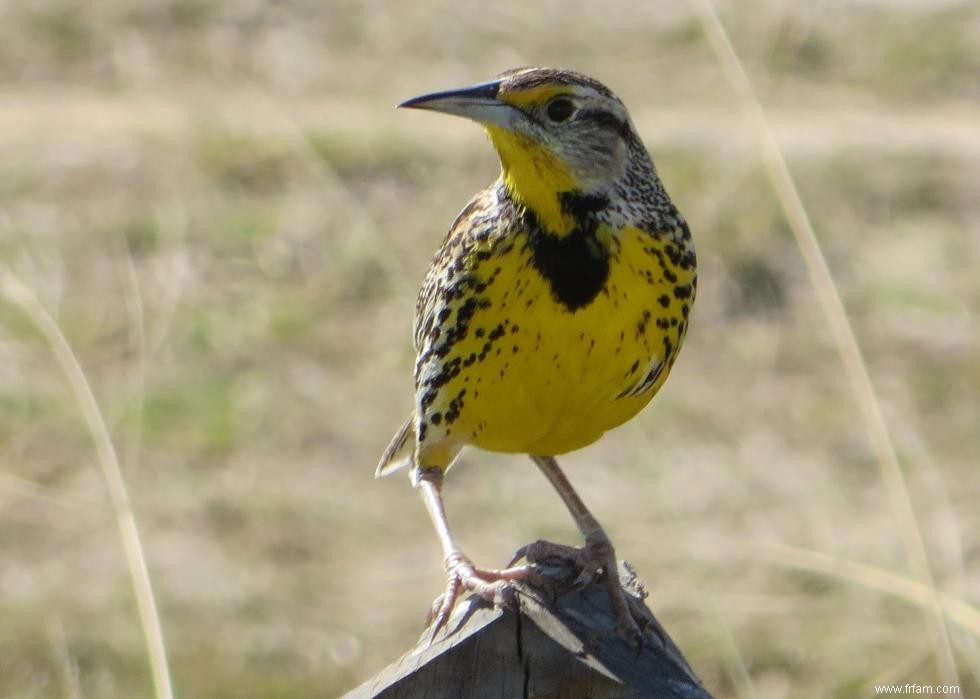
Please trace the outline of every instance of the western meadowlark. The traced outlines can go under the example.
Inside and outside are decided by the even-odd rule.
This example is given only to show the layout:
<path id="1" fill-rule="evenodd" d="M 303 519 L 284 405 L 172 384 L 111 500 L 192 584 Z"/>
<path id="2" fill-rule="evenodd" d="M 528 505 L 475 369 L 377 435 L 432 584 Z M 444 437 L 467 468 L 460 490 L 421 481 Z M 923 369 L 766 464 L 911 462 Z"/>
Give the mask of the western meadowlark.
<path id="1" fill-rule="evenodd" d="M 398 105 L 467 117 L 483 125 L 499 156 L 503 172 L 497 181 L 474 197 L 457 217 L 429 269 L 418 299 L 414 323 L 416 407 L 386 450 L 376 471 L 379 477 L 407 465 L 434 524 L 444 552 L 449 587 L 433 606 L 434 633 L 446 622 L 462 588 L 501 604 L 513 596 L 509 581 L 535 577 L 533 566 L 514 566 L 523 557 L 530 563 L 551 556 L 570 557 L 582 566 L 583 582 L 603 576 L 621 629 L 637 642 L 642 637 L 618 578 L 616 559 L 610 540 L 560 470 L 554 457 L 585 446 L 638 413 L 664 383 L 684 338 L 696 286 L 696 256 L 688 226 L 668 196 L 622 102 L 602 84 L 577 72 L 546 68 L 508 70 L 490 82 L 415 98 Z M 581 549 L 540 541 L 520 550 L 505 570 L 477 569 L 456 547 L 440 497 L 443 475 L 466 444 L 492 451 L 529 454 L 561 496 L 586 541 Z"/>

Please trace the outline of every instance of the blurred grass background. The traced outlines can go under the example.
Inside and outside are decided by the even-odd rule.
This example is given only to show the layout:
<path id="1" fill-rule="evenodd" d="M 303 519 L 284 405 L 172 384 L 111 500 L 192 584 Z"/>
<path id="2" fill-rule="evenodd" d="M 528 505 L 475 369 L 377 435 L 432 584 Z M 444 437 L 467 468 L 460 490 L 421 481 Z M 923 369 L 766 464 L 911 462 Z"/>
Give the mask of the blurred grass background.
<path id="1" fill-rule="evenodd" d="M 598 76 L 624 99 L 697 240 L 702 271 L 699 298 L 685 350 L 662 394 L 638 419 L 564 462 L 573 482 L 652 591 L 650 603 L 712 691 L 723 697 L 866 697 L 874 684 L 941 681 L 921 606 L 881 588 L 876 569 L 912 580 L 899 529 L 823 316 L 760 161 L 754 135 L 693 11 L 684 3 L 499 2 L 483 6 L 443 2 L 178 0 L 156 2 L 37 0 L 0 4 L 0 264 L 33 290 L 54 315 L 85 369 L 119 452 L 154 582 L 176 693 L 185 697 L 334 696 L 366 679 L 410 646 L 444 580 L 438 547 L 422 505 L 403 477 L 373 481 L 375 460 L 412 404 L 410 330 L 416 287 L 455 213 L 498 171 L 495 156 L 475 125 L 442 116 L 395 112 L 393 104 L 422 92 L 468 84 L 521 64 L 560 65 Z M 718 8 L 772 121 L 852 318 L 900 454 L 938 589 L 975 607 L 980 603 L 980 332 L 980 7 L 975 1 L 750 1 Z M 0 301 L 0 697 L 138 697 L 152 694 L 141 630 L 111 508 L 79 409 L 42 337 L 17 307 Z M 527 459 L 467 452 L 447 482 L 448 509 L 466 550 L 478 563 L 500 565 L 517 545 L 542 536 L 577 543 L 573 522 Z M 980 692 L 978 636 L 949 624 L 964 697 Z"/>

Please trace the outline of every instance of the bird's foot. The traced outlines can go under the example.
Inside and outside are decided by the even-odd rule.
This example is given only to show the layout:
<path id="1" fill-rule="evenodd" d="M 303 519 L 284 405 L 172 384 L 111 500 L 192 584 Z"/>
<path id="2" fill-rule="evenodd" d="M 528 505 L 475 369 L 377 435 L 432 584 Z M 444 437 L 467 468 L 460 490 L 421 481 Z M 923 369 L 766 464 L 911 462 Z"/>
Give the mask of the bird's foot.
<path id="1" fill-rule="evenodd" d="M 448 581 L 446 591 L 434 601 L 426 622 L 431 631 L 430 638 L 434 638 L 448 621 L 461 595 L 466 592 L 475 594 L 497 607 L 511 609 L 517 606 L 516 594 L 511 581 L 524 581 L 540 585 L 543 577 L 530 566 L 510 566 L 501 570 L 476 568 L 463 554 L 457 553 L 448 557 L 445 563 Z"/>
<path id="2" fill-rule="evenodd" d="M 508 567 L 512 567 L 523 558 L 531 565 L 550 559 L 569 561 L 581 570 L 572 587 L 578 589 L 584 588 L 596 581 L 601 581 L 609 594 L 618 629 L 633 646 L 642 646 L 643 630 L 649 622 L 649 613 L 641 602 L 624 590 L 620 580 L 615 550 L 605 533 L 587 538 L 585 546 L 575 547 L 542 540 L 535 541 L 517 550 Z"/>

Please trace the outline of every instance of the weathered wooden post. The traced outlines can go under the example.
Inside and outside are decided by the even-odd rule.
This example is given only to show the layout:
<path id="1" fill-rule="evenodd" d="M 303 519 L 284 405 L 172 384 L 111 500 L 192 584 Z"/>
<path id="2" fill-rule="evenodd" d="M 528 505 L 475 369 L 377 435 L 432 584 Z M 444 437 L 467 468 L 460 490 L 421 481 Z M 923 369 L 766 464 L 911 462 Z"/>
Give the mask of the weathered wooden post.
<path id="1" fill-rule="evenodd" d="M 642 588 L 631 569 L 621 562 L 619 571 L 625 588 L 649 616 L 642 647 L 634 649 L 617 630 L 607 591 L 597 582 L 580 589 L 570 589 L 578 571 L 558 560 L 537 565 L 554 586 L 554 591 L 541 590 L 523 583 L 516 585 L 519 610 L 493 609 L 480 598 L 471 597 L 460 604 L 448 624 L 432 642 L 425 633 L 415 648 L 367 682 L 345 695 L 344 699 L 400 699 L 443 698 L 506 699 L 517 697 L 560 699 L 600 699 L 636 697 L 711 699 L 667 633 L 642 602 Z"/>

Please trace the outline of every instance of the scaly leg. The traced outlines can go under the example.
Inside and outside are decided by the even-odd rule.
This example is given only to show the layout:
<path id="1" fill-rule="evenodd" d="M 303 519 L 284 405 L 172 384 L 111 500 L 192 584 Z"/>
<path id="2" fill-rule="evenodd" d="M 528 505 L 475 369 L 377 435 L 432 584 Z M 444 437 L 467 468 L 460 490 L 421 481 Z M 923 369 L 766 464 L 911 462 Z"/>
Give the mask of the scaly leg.
<path id="1" fill-rule="evenodd" d="M 513 589 L 508 582 L 512 580 L 527 580 L 533 583 L 539 581 L 540 575 L 528 566 L 511 566 L 504 570 L 491 570 L 476 568 L 458 548 L 449 528 L 441 494 L 443 471 L 439 469 L 419 469 L 416 483 L 439 538 L 443 551 L 448 582 L 446 590 L 434 603 L 428 621 L 432 626 L 431 638 L 435 636 L 448 620 L 462 590 L 469 591 L 498 606 L 513 606 L 515 599 Z"/>
<path id="2" fill-rule="evenodd" d="M 519 549 L 511 562 L 511 567 L 523 557 L 530 563 L 552 557 L 570 559 L 583 568 L 577 583 L 586 585 L 601 575 L 603 583 L 607 589 L 620 630 L 634 643 L 641 643 L 642 635 L 638 623 L 646 625 L 646 617 L 638 611 L 634 614 L 632 607 L 637 605 L 623 590 L 619 577 L 617 559 L 611 542 L 599 523 L 587 508 L 552 456 L 530 456 L 539 467 L 563 500 L 585 539 L 585 547 L 577 548 L 540 540 Z"/>

